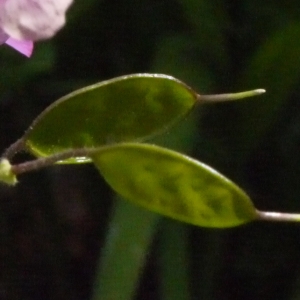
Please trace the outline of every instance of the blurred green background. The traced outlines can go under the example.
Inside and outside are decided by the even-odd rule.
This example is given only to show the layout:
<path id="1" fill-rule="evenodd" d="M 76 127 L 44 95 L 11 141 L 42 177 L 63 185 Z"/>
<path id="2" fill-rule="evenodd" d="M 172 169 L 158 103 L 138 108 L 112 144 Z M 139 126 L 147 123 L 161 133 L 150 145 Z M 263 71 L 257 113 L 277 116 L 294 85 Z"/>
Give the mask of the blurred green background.
<path id="1" fill-rule="evenodd" d="M 0 146 L 2 151 L 18 138 L 42 110 L 59 97 L 73 90 L 89 84 L 121 75 L 140 72 L 153 72 L 170 74 L 184 81 L 200 93 L 234 92 L 257 88 L 267 88 L 267 95 L 234 103 L 226 103 L 201 107 L 180 126 L 158 141 L 187 153 L 217 169 L 246 190 L 259 210 L 294 212 L 300 211 L 300 105 L 300 7 L 298 1 L 220 0 L 97 0 L 76 0 L 69 12 L 65 28 L 51 41 L 38 43 L 32 58 L 27 59 L 5 46 L 0 48 Z M 116 300 L 137 299 L 186 300 L 279 299 L 300 300 L 300 228 L 298 224 L 258 223 L 227 230 L 198 228 L 160 217 L 115 199 L 112 192 L 92 165 L 58 166 L 21 176 L 19 184 L 14 189 L 0 185 L 0 299 L 15 299 Z M 125 232 L 116 248 L 110 248 L 118 231 L 117 222 Z M 141 248 L 127 254 L 128 250 L 139 238 L 143 240 Z M 31 158 L 26 154 L 20 154 L 15 161 L 21 161 Z"/>

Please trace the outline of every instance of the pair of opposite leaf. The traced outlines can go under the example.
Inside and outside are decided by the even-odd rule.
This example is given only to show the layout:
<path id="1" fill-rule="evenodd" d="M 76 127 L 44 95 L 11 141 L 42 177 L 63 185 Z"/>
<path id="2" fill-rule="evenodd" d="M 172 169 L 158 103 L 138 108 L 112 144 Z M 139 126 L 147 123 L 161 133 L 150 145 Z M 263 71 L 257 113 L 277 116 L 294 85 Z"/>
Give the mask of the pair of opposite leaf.
<path id="1" fill-rule="evenodd" d="M 136 74 L 121 77 L 99 83 L 76 91 L 56 101 L 40 114 L 21 138 L 4 153 L 3 157 L 11 158 L 15 152 L 25 149 L 40 158 L 35 161 L 13 166 L 7 171 L 7 160 L 3 159 L 0 165 L 0 179 L 6 176 L 2 169 L 14 176 L 43 165 L 45 161 L 64 163 L 80 163 L 92 161 L 113 189 L 127 199 L 148 209 L 190 224 L 211 227 L 233 227 L 257 219 L 258 214 L 250 199 L 239 187 L 210 167 L 189 157 L 161 147 L 138 142 L 164 131 L 181 119 L 198 103 L 209 101 L 232 100 L 261 94 L 265 90 L 257 90 L 234 94 L 203 96 L 199 95 L 184 83 L 170 76 L 157 74 Z"/>

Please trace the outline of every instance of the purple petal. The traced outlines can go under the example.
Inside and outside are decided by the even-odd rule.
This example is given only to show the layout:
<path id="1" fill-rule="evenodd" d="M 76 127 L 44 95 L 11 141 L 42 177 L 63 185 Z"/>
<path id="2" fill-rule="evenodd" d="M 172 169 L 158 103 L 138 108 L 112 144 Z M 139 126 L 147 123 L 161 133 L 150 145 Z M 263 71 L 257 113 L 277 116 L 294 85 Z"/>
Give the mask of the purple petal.
<path id="1" fill-rule="evenodd" d="M 5 43 L 18 51 L 28 57 L 30 57 L 33 51 L 33 42 L 31 41 L 23 41 L 17 40 L 11 37 L 7 39 Z"/>

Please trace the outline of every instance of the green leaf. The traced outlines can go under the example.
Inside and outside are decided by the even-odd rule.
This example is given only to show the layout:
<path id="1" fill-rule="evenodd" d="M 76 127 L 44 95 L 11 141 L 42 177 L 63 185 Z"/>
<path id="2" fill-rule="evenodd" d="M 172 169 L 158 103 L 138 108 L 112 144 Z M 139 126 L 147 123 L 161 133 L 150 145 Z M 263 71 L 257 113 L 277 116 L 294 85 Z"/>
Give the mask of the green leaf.
<path id="1" fill-rule="evenodd" d="M 248 196 L 236 185 L 210 167 L 202 163 L 171 150 L 148 144 L 125 143 L 102 149 L 92 156 L 94 163 L 112 188 L 127 199 L 148 209 L 175 219 L 199 226 L 214 227 L 232 227 L 257 219 L 256 211 Z"/>
<path id="2" fill-rule="evenodd" d="M 171 76 L 156 74 L 137 74 L 120 77 L 99 83 L 76 91 L 60 99 L 47 108 L 33 123 L 25 134 L 26 148 L 35 155 L 44 157 L 70 149 L 86 147 L 93 148 L 112 143 L 140 140 L 149 137 L 167 129 L 172 124 L 183 117 L 195 105 L 197 94 L 185 84 Z M 77 162 L 85 162 L 90 160 L 86 158 L 78 158 Z M 63 162 L 76 162 L 75 159 Z"/>

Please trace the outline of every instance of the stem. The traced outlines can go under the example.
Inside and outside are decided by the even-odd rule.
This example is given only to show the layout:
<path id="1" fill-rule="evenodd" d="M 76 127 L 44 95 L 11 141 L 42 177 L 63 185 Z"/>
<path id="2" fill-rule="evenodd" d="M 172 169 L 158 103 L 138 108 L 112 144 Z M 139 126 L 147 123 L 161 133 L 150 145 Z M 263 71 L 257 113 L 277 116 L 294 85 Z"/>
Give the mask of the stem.
<path id="1" fill-rule="evenodd" d="M 19 152 L 24 149 L 24 147 L 25 143 L 24 138 L 21 138 L 19 139 L 7 148 L 1 157 L 9 160 L 18 152 Z"/>
<path id="2" fill-rule="evenodd" d="M 70 150 L 64 152 L 58 153 L 48 157 L 43 158 L 39 158 L 31 161 L 15 165 L 12 165 L 11 170 L 15 175 L 18 175 L 27 172 L 32 171 L 52 165 L 59 161 L 74 157 L 87 156 L 87 155 L 92 153 L 94 151 L 83 148 L 80 149 Z M 99 149 L 96 150 L 99 151 Z"/>
<path id="3" fill-rule="evenodd" d="M 261 95 L 267 91 L 264 89 L 254 89 L 256 90 L 244 91 L 246 92 L 232 93 L 223 94 L 207 95 L 197 95 L 198 101 L 210 103 L 217 102 L 232 101 L 241 99 L 249 97 Z"/>
<path id="4" fill-rule="evenodd" d="M 294 213 L 289 213 L 273 212 L 269 212 L 261 211 L 257 210 L 256 212 L 258 217 L 258 220 L 265 221 L 284 222 L 300 222 L 300 214 Z"/>

